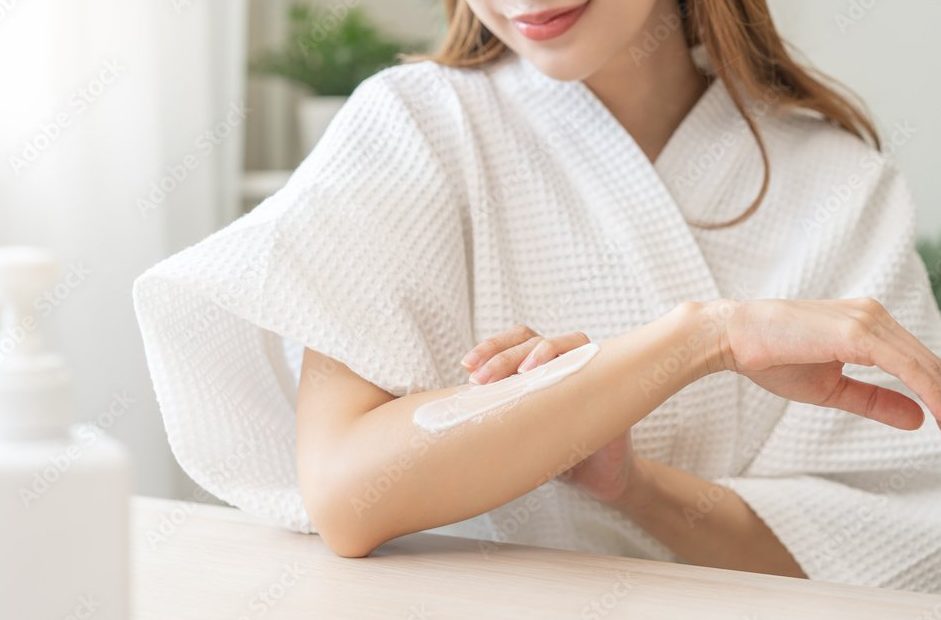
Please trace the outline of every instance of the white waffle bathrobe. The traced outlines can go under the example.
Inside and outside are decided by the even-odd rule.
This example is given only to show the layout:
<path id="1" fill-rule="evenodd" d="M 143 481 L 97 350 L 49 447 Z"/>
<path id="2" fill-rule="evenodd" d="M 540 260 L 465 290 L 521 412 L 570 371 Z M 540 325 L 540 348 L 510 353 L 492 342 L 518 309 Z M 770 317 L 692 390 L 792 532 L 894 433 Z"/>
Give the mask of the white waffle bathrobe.
<path id="1" fill-rule="evenodd" d="M 425 62 L 387 69 L 362 84 L 285 187 L 238 221 L 150 269 L 135 284 L 134 296 L 151 371 L 173 451 L 187 473 L 212 494 L 247 511 L 300 531 L 316 531 L 305 514 L 296 484 L 294 399 L 302 346 L 320 350 L 393 395 L 464 383 L 460 357 L 476 342 L 520 322 L 548 335 L 581 329 L 598 342 L 660 317 L 680 301 L 722 298 L 829 298 L 874 296 L 933 350 L 941 352 L 941 322 L 922 264 L 913 249 L 913 205 L 904 183 L 882 157 L 854 137 L 808 115 L 760 119 L 774 169 L 770 193 L 756 214 L 742 225 L 710 231 L 689 227 L 687 220 L 729 220 L 748 206 L 758 191 L 762 170 L 754 141 L 720 81 L 713 84 L 653 164 L 586 85 L 547 78 L 526 61 L 510 55 L 485 70 L 457 70 Z M 732 487 L 763 518 L 811 578 L 919 590 L 941 590 L 941 434 L 933 422 L 914 432 L 903 432 L 849 414 L 785 401 L 729 372 L 708 377 L 682 390 L 632 430 L 637 453 Z M 473 537 L 658 559 L 676 558 L 618 512 L 555 480 L 519 500 L 441 531 Z M 898 386 L 891 378 L 871 369 L 850 369 L 853 376 Z"/>

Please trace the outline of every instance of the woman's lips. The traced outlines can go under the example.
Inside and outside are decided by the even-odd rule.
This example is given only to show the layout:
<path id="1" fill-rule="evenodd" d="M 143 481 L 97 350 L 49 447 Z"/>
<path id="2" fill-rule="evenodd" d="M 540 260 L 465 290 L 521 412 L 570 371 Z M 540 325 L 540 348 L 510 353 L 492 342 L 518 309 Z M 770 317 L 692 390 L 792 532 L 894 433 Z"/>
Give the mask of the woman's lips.
<path id="1" fill-rule="evenodd" d="M 551 39 L 560 36 L 571 28 L 581 16 L 589 2 L 585 2 L 577 6 L 512 17 L 511 21 L 523 36 L 538 41 Z"/>

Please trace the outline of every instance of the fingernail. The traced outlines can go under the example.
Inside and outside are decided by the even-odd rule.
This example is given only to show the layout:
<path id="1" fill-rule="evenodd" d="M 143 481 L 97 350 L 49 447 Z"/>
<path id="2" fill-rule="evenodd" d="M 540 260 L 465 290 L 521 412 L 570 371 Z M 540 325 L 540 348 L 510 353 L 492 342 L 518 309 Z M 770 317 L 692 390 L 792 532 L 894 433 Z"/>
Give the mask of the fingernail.
<path id="1" fill-rule="evenodd" d="M 534 356 L 532 352 L 530 352 L 518 367 L 518 372 L 522 373 L 531 369 L 535 364 Z"/>
<path id="2" fill-rule="evenodd" d="M 461 361 L 460 364 L 466 368 L 474 367 L 479 363 L 480 359 L 476 352 L 472 351 L 467 353 Z"/>
<path id="3" fill-rule="evenodd" d="M 471 375 L 469 379 L 471 383 L 478 384 L 484 384 L 488 381 L 490 377 L 490 373 L 486 368 L 482 368 Z"/>

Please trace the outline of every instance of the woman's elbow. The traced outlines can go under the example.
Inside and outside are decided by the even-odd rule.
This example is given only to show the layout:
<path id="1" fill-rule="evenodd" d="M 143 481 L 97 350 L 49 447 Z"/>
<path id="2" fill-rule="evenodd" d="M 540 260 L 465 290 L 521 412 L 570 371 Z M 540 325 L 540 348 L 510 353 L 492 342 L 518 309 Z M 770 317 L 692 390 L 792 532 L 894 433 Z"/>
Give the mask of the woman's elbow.
<path id="1" fill-rule="evenodd" d="M 353 491 L 356 485 L 343 481 L 322 481 L 316 486 L 305 489 L 303 484 L 301 489 L 306 511 L 314 529 L 330 550 L 341 557 L 356 558 L 367 556 L 385 540 L 372 519 L 367 519 Z"/>

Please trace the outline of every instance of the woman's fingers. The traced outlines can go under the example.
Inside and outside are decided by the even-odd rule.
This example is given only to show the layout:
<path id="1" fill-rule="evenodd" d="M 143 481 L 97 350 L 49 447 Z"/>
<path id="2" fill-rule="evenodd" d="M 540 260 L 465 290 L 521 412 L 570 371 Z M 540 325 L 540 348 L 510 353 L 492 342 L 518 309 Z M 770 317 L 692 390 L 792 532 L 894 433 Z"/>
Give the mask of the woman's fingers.
<path id="1" fill-rule="evenodd" d="M 554 338 L 542 340 L 518 366 L 518 371 L 523 372 L 539 366 L 564 353 L 589 343 L 590 339 L 583 332 L 573 332 Z"/>
<path id="2" fill-rule="evenodd" d="M 876 366 L 896 377 L 917 395 L 931 411 L 935 418 L 941 420 L 941 377 L 937 372 L 933 372 L 926 368 L 918 358 L 907 352 L 902 352 L 892 347 L 876 348 L 873 354 L 873 360 Z"/>
<path id="3" fill-rule="evenodd" d="M 475 371 L 495 355 L 538 336 L 538 334 L 525 325 L 519 325 L 485 340 L 481 342 L 468 352 L 460 362 L 470 372 Z"/>
<path id="4" fill-rule="evenodd" d="M 846 337 L 852 350 L 852 359 L 842 360 L 851 363 L 874 365 L 898 378 L 926 404 L 936 419 L 941 420 L 941 362 L 933 353 L 906 330 L 877 302 L 870 300 L 857 301 L 864 314 L 853 319 Z"/>
<path id="5" fill-rule="evenodd" d="M 783 300 L 743 302 L 727 324 L 730 367 L 750 377 L 760 385 L 776 393 L 805 402 L 815 402 L 821 397 L 818 391 L 820 376 L 813 371 L 815 365 L 824 368 L 835 362 L 877 367 L 900 380 L 931 412 L 941 425 L 941 359 L 896 321 L 877 300 L 867 299 L 811 301 L 803 300 Z M 828 387 L 839 377 L 837 388 L 823 405 L 843 409 L 904 429 L 917 428 L 924 422 L 924 414 L 919 403 L 898 392 L 852 380 L 840 374 L 826 378 Z M 801 367 L 796 384 L 787 382 L 790 367 Z"/>
<path id="6" fill-rule="evenodd" d="M 925 419 L 922 409 L 915 401 L 900 393 L 889 389 L 855 380 L 844 375 L 828 399 L 820 403 L 821 406 L 836 408 L 872 419 L 905 430 L 913 430 L 919 428 Z"/>
<path id="7" fill-rule="evenodd" d="M 909 331 L 889 317 L 895 327 L 891 331 L 891 338 L 897 342 L 897 348 L 912 357 L 914 361 L 907 362 L 911 366 L 920 365 L 919 372 L 927 378 L 928 383 L 927 388 L 929 394 L 925 396 L 917 392 L 941 426 L 941 373 L 941 359 L 932 351 L 922 343 Z"/>
<path id="8" fill-rule="evenodd" d="M 539 366 L 564 353 L 590 342 L 587 336 L 579 331 L 552 338 L 543 338 L 528 328 L 520 326 L 482 342 L 469 352 L 461 362 L 471 373 L 470 381 L 479 384 L 489 383 Z"/>
<path id="9" fill-rule="evenodd" d="M 492 356 L 470 375 L 470 382 L 478 384 L 484 384 L 499 380 L 515 374 L 519 365 L 528 354 L 544 340 L 537 335 L 525 341 Z"/>

